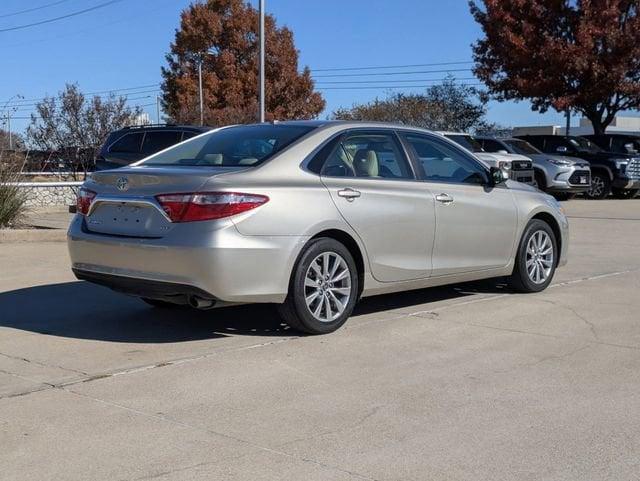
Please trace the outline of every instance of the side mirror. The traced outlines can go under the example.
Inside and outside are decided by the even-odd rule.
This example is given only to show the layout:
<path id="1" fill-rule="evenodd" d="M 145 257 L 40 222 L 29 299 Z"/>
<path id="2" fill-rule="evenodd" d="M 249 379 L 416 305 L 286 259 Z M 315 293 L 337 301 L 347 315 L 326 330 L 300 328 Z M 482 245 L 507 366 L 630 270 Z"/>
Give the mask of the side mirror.
<path id="1" fill-rule="evenodd" d="M 490 176 L 490 184 L 493 186 L 503 183 L 508 179 L 507 175 L 505 171 L 497 167 L 491 167 L 489 172 Z"/>
<path id="2" fill-rule="evenodd" d="M 502 154 L 508 154 L 510 153 L 506 150 L 502 149 L 500 150 L 498 150 L 497 153 Z"/>
<path id="3" fill-rule="evenodd" d="M 566 153 L 568 152 L 568 148 L 565 146 L 559 146 L 556 148 L 556 152 L 561 153 Z"/>

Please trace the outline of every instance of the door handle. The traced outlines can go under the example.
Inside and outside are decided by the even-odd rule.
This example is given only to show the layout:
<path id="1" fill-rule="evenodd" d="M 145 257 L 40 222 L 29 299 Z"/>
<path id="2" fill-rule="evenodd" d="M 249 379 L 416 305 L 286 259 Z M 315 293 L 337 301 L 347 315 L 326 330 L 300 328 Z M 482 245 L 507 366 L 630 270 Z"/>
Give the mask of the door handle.
<path id="1" fill-rule="evenodd" d="M 446 205 L 446 204 L 450 204 L 453 203 L 454 199 L 449 195 L 445 193 L 442 193 L 435 196 L 435 200 Z"/>
<path id="2" fill-rule="evenodd" d="M 360 191 L 355 190 L 350 188 L 347 188 L 340 190 L 337 192 L 338 196 L 345 198 L 346 198 L 347 201 L 351 202 L 356 198 L 360 197 L 361 195 Z"/>

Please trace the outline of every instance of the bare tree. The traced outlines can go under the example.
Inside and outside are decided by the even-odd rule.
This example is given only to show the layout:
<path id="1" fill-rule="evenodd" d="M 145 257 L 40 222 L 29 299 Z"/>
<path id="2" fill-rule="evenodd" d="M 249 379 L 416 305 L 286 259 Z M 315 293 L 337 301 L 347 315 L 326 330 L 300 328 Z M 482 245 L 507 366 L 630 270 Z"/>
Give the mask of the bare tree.
<path id="1" fill-rule="evenodd" d="M 47 97 L 37 104 L 26 133 L 26 139 L 29 146 L 37 149 L 57 152 L 61 155 L 67 156 L 73 167 L 85 171 L 94 164 L 98 150 L 110 132 L 131 124 L 142 111 L 139 107 L 132 108 L 127 106 L 125 97 L 119 97 L 112 94 L 106 98 L 97 96 L 87 99 L 76 84 L 67 84 L 64 91 L 60 92 L 57 97 Z"/>

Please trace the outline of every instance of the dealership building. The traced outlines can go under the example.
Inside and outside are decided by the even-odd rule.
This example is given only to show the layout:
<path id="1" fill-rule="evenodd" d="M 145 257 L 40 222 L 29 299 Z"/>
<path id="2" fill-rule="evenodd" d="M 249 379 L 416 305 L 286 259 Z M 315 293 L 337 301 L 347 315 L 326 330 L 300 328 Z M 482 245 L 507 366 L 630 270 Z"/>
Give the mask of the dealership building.
<path id="1" fill-rule="evenodd" d="M 640 135 L 640 117 L 632 117 L 616 116 L 610 125 L 606 129 L 607 133 L 616 134 L 625 134 Z M 542 125 L 536 126 L 514 127 L 512 135 L 565 135 L 566 129 L 564 126 L 549 125 Z M 581 117 L 579 126 L 571 126 L 569 133 L 571 135 L 586 135 L 593 134 L 593 129 L 589 120 Z"/>

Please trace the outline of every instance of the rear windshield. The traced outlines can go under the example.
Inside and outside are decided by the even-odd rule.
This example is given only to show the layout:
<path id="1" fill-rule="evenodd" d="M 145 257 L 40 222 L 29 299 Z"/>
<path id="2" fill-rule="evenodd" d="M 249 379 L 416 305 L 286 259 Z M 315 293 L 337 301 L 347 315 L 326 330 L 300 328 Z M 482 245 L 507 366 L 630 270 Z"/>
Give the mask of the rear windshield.
<path id="1" fill-rule="evenodd" d="M 265 124 L 263 125 L 235 126 L 217 130 L 189 140 L 150 157 L 141 163 L 145 165 L 203 166 L 256 166 L 262 163 L 315 128 L 311 126 L 275 125 Z"/>

